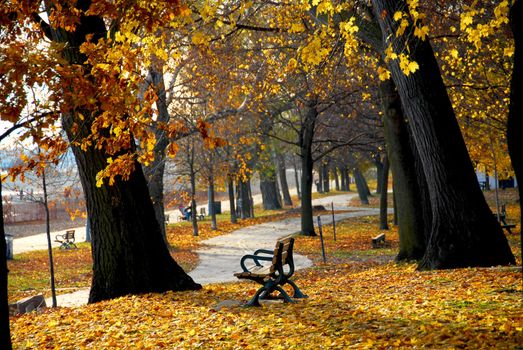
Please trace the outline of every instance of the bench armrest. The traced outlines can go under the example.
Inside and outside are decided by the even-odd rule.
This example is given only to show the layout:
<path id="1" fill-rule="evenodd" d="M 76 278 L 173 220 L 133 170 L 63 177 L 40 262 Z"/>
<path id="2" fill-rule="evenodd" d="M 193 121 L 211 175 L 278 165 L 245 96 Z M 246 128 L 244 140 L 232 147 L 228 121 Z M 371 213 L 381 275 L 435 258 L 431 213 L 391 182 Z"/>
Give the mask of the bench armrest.
<path id="1" fill-rule="evenodd" d="M 271 261 L 274 259 L 271 257 L 265 257 L 249 254 L 244 256 L 241 259 L 240 264 L 244 272 L 248 271 L 248 269 L 245 265 L 245 261 L 249 259 L 253 260 L 256 265 L 259 266 L 263 266 L 258 262 L 261 261 Z"/>
<path id="2" fill-rule="evenodd" d="M 55 237 L 55 241 L 59 241 L 60 242 L 64 240 L 64 235 L 56 235 Z"/>
<path id="3" fill-rule="evenodd" d="M 252 254 L 256 255 L 261 254 L 266 254 L 273 255 L 274 253 L 274 251 L 270 250 L 263 249 L 259 249 L 257 250 Z"/>

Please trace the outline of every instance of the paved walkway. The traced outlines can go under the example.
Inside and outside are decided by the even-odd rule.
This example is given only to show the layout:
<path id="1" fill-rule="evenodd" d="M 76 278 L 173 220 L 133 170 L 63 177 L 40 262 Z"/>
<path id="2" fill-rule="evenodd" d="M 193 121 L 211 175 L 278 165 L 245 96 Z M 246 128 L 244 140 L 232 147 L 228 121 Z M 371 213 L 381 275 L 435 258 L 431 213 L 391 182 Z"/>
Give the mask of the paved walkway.
<path id="1" fill-rule="evenodd" d="M 255 250 L 261 248 L 273 249 L 277 238 L 300 231 L 300 218 L 290 218 L 284 220 L 256 225 L 237 230 L 229 234 L 202 241 L 204 247 L 198 250 L 199 264 L 189 275 L 197 282 L 203 284 L 226 282 L 236 280 L 232 274 L 240 270 L 239 261 L 243 255 L 251 253 Z M 374 209 L 355 207 L 348 207 L 348 202 L 356 194 L 346 194 L 318 199 L 313 201 L 313 205 L 324 205 L 328 210 L 333 202 L 335 210 L 352 210 L 351 212 L 335 214 L 336 221 L 352 217 L 379 214 L 378 209 Z M 31 250 L 47 249 L 47 242 L 44 234 L 14 239 L 14 254 Z M 58 305 L 72 307 L 87 304 L 89 290 L 85 289 L 73 293 L 58 295 L 57 300 Z M 312 262 L 306 257 L 296 254 L 294 256 L 297 269 L 311 266 Z M 85 227 L 75 228 L 78 241 L 85 241 Z M 333 217 L 329 214 L 321 217 L 322 224 L 330 224 Z M 48 305 L 52 304 L 49 297 L 46 301 Z M 61 232 L 52 232 L 52 240 L 56 234 Z"/>

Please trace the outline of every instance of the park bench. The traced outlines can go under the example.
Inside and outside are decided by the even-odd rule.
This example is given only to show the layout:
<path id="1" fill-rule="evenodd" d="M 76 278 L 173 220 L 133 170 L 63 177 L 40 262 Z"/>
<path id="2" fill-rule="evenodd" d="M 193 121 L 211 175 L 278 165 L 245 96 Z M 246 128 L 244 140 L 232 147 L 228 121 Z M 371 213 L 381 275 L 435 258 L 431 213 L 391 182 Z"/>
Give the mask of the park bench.
<path id="1" fill-rule="evenodd" d="M 516 225 L 514 224 L 508 224 L 506 220 L 506 206 L 502 204 L 499 216 L 499 219 L 502 229 L 506 229 L 509 234 L 513 234 L 512 233 L 511 229 L 516 227 Z M 498 215 L 497 214 L 493 214 L 496 218 L 497 219 L 498 219 Z"/>
<path id="2" fill-rule="evenodd" d="M 279 239 L 274 250 L 257 249 L 253 254 L 244 255 L 241 259 L 240 264 L 243 271 L 234 274 L 237 278 L 251 280 L 262 285 L 257 291 L 250 301 L 245 306 L 260 306 L 259 299 L 269 299 L 274 291 L 278 291 L 285 302 L 295 302 L 282 287 L 288 283 L 294 290 L 293 298 L 307 298 L 290 278 L 294 272 L 293 250 L 294 238 L 290 237 L 285 237 Z M 245 263 L 250 259 L 255 265 L 247 267 Z M 260 261 L 271 262 L 271 264 L 262 265 Z"/>
<path id="3" fill-rule="evenodd" d="M 372 242 L 372 248 L 378 248 L 387 246 L 387 243 L 385 239 L 385 235 L 386 234 L 382 233 L 372 238 L 371 244 Z"/>
<path id="4" fill-rule="evenodd" d="M 204 220 L 206 215 L 206 211 L 204 207 L 201 207 L 200 210 L 199 214 L 197 215 L 197 219 L 202 221 Z"/>
<path id="5" fill-rule="evenodd" d="M 65 234 L 60 235 L 56 235 L 55 240 L 55 242 L 61 243 L 60 247 L 58 248 L 62 249 L 66 249 L 77 248 L 75 244 L 75 230 L 67 230 Z"/>

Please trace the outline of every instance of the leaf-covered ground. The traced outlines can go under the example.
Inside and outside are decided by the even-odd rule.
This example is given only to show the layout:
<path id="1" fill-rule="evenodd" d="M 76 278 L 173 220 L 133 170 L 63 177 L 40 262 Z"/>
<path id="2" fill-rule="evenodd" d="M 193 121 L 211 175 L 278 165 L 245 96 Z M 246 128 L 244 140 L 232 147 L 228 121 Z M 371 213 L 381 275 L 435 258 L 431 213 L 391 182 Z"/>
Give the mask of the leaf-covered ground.
<path id="1" fill-rule="evenodd" d="M 294 212 L 284 212 L 266 211 L 256 208 L 256 218 L 238 220 L 238 224 L 232 224 L 228 221 L 228 215 L 218 215 L 218 230 L 210 230 L 210 217 L 199 223 L 199 236 L 194 238 L 191 224 L 185 222 L 168 225 L 167 230 L 168 240 L 172 248 L 171 255 L 186 271 L 191 271 L 198 264 L 198 257 L 194 250 L 200 247 L 202 240 L 229 233 L 240 228 L 270 221 L 281 220 L 287 217 L 300 215 Z M 47 251 L 36 251 L 16 255 L 14 260 L 8 261 L 9 275 L 9 302 L 15 302 L 23 298 L 37 294 L 43 294 L 47 297 L 51 297 L 49 279 L 49 263 Z M 92 276 L 92 261 L 90 248 L 88 244 L 80 243 L 77 249 L 65 250 L 53 249 L 56 286 L 59 294 L 68 293 L 78 289 L 89 287 Z"/>
<path id="2" fill-rule="evenodd" d="M 297 273 L 296 282 L 309 297 L 294 304 L 271 303 L 259 308 L 243 308 L 227 302 L 228 307 L 216 308 L 219 303 L 229 300 L 245 302 L 254 294 L 257 285 L 249 282 L 208 285 L 202 291 L 131 296 L 74 309 L 59 309 L 11 318 L 14 349 L 162 349 L 184 348 L 221 349 L 258 349 L 264 347 L 287 349 L 386 349 L 390 348 L 473 349 L 521 349 L 523 342 L 523 327 L 521 270 L 515 267 L 479 268 L 425 272 L 415 271 L 415 264 L 396 264 L 392 262 L 397 240 L 396 231 L 387 232 L 387 238 L 393 245 L 386 249 L 369 249 L 371 237 L 377 234 L 377 217 L 350 219 L 337 227 L 337 241 L 333 241 L 332 228 L 326 228 L 324 234 L 328 263 L 322 264 L 319 238 L 298 237 L 295 249 L 310 256 L 318 263 L 315 267 Z M 510 239 L 513 250 L 518 251 L 518 235 L 512 235 Z"/>

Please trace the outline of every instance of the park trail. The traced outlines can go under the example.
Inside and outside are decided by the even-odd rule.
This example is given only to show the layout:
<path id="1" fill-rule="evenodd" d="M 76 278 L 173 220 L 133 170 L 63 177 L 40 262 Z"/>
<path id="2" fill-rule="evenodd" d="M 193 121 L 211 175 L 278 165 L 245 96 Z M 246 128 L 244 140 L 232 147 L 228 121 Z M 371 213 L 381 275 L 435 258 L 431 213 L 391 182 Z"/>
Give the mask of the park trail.
<path id="1" fill-rule="evenodd" d="M 198 283 L 205 284 L 237 281 L 233 274 L 241 269 L 239 263 L 243 255 L 251 253 L 255 250 L 261 248 L 273 250 L 276 240 L 280 237 L 300 232 L 300 218 L 288 218 L 288 219 L 260 224 L 242 228 L 231 233 L 202 241 L 203 247 L 196 251 L 199 257 L 198 266 L 188 274 Z M 335 211 L 341 211 L 348 210 L 349 212 L 335 214 L 336 221 L 358 216 L 375 215 L 379 213 L 379 209 L 356 207 L 349 207 L 348 203 L 355 194 L 342 194 L 344 195 L 331 196 L 313 200 L 313 205 L 322 205 L 329 210 L 332 202 Z M 39 234 L 32 236 L 14 239 L 14 254 L 29 251 L 47 249 L 46 234 Z M 84 305 L 88 302 L 89 289 L 84 289 L 71 293 L 57 295 L 57 305 L 63 307 L 75 307 Z M 312 266 L 312 260 L 295 253 L 294 257 L 296 268 L 300 269 Z M 77 242 L 85 241 L 85 227 L 75 228 Z M 328 213 L 320 216 L 323 224 L 332 224 L 332 214 Z M 56 234 L 61 234 L 64 232 L 52 232 L 52 240 Z M 52 305 L 51 298 L 46 299 L 47 305 Z M 178 213 L 174 212 L 169 215 Z"/>

